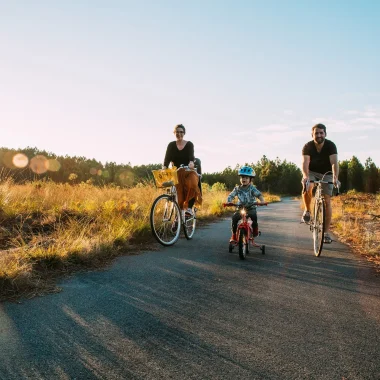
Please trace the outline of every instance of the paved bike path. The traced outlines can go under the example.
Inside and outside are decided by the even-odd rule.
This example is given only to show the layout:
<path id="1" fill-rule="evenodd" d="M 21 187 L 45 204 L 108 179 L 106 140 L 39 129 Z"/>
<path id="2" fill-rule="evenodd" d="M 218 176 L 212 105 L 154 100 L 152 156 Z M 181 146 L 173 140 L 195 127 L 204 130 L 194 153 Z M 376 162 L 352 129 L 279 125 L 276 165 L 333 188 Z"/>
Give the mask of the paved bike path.
<path id="1" fill-rule="evenodd" d="M 349 251 L 347 247 L 337 242 L 325 247 L 320 258 L 313 256 L 311 234 L 306 226 L 299 223 L 301 213 L 298 202 L 290 200 L 258 209 L 259 223 L 263 234 L 258 241 L 267 245 L 266 256 L 254 249 L 244 262 L 238 259 L 237 251 L 228 254 L 229 218 L 197 230 L 191 242 L 181 238 L 175 246 L 119 259 L 110 267 L 102 271 L 82 273 L 61 282 L 62 292 L 26 301 L 21 304 L 4 303 L 0 305 L 0 379 L 344 379 L 380 379 L 380 279 L 369 264 Z"/>

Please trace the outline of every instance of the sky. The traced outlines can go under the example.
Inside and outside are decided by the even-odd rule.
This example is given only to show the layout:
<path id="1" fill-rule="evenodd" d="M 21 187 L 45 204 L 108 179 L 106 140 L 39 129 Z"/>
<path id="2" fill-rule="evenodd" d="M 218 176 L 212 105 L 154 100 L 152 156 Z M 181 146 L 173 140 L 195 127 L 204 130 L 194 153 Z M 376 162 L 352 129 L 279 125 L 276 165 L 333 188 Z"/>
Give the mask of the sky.
<path id="1" fill-rule="evenodd" d="M 319 121 L 327 126 L 327 137 L 337 145 L 339 160 L 349 159 L 354 155 L 364 164 L 368 156 L 380 167 L 380 52 L 378 43 L 380 35 L 380 1 L 246 0 L 194 0 L 190 1 L 148 0 L 65 0 L 0 1 L 0 147 L 19 149 L 30 146 L 59 155 L 80 156 L 104 162 L 137 165 L 163 163 L 167 143 L 174 140 L 173 127 L 181 122 L 187 129 L 185 139 L 193 142 L 196 156 L 202 160 L 202 170 L 209 173 L 221 171 L 227 167 L 257 162 L 264 155 L 270 159 L 286 160 L 300 166 L 302 146 L 311 139 L 311 127 Z"/>

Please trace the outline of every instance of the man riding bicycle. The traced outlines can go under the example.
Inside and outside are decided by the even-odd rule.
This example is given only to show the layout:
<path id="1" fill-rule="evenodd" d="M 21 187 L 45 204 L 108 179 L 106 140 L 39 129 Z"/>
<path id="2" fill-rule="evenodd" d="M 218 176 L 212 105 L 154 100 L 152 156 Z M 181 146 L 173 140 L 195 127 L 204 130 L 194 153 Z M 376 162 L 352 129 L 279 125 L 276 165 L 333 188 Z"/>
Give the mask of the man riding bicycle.
<path id="1" fill-rule="evenodd" d="M 326 138 L 326 127 L 322 124 L 317 124 L 312 127 L 312 134 L 313 140 L 305 144 L 302 150 L 302 169 L 303 177 L 301 181 L 306 190 L 302 195 L 304 206 L 304 212 L 302 216 L 302 222 L 306 223 L 310 222 L 310 214 L 313 185 L 308 180 L 322 180 L 332 182 L 335 187 L 339 187 L 340 183 L 338 179 L 339 171 L 338 155 L 336 145 L 331 141 Z M 325 231 L 324 238 L 324 243 L 331 243 L 332 240 L 329 234 L 329 230 L 332 216 L 331 198 L 333 191 L 333 184 L 322 184 L 326 207 Z"/>

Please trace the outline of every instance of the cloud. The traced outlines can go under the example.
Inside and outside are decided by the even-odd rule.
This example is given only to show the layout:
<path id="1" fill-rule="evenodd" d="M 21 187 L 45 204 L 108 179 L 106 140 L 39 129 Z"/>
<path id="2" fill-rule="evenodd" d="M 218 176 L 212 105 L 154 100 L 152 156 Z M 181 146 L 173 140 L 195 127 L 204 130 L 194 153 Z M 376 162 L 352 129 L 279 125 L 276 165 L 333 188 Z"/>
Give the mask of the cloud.
<path id="1" fill-rule="evenodd" d="M 348 138 L 348 140 L 352 141 L 359 140 L 366 140 L 368 139 L 368 135 L 360 135 L 362 136 L 357 136 Z"/>
<path id="2" fill-rule="evenodd" d="M 357 118 L 351 121 L 352 124 L 359 124 L 357 123 L 363 124 L 361 123 L 370 124 L 380 124 L 380 118 L 367 117 Z"/>
<path id="3" fill-rule="evenodd" d="M 368 117 L 373 117 L 377 115 L 377 113 L 372 111 L 366 111 L 368 112 L 364 112 L 363 115 L 363 116 Z"/>
<path id="4" fill-rule="evenodd" d="M 331 118 L 319 119 L 321 118 L 315 119 L 314 118 L 313 122 L 318 123 L 322 123 L 326 125 L 327 131 L 328 133 L 332 131 L 335 133 L 344 133 L 352 131 L 358 131 L 359 128 L 360 131 L 367 130 L 371 130 L 376 129 L 380 122 L 380 118 L 365 118 L 361 117 L 349 120 L 343 120 Z"/>
<path id="5" fill-rule="evenodd" d="M 255 130 L 249 130 L 245 131 L 235 131 L 230 134 L 233 136 L 238 136 L 236 137 L 245 136 L 253 136 L 255 134 Z"/>
<path id="6" fill-rule="evenodd" d="M 273 132 L 274 131 L 285 131 L 289 129 L 289 126 L 284 124 L 270 124 L 258 128 L 257 131 L 269 131 Z"/>

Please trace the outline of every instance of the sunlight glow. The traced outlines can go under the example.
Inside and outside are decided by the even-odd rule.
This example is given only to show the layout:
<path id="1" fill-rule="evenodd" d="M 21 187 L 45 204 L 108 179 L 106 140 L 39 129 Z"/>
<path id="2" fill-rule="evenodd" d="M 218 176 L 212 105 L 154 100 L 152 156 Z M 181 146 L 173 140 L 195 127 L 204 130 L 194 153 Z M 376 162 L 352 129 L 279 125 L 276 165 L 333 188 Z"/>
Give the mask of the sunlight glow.
<path id="1" fill-rule="evenodd" d="M 60 162 L 58 160 L 54 159 L 48 159 L 47 162 L 47 169 L 50 171 L 56 172 L 60 170 L 61 166 Z"/>
<path id="2" fill-rule="evenodd" d="M 128 186 L 133 184 L 134 177 L 132 172 L 127 171 L 125 171 L 119 174 L 119 176 L 120 181 L 123 185 L 127 185 Z"/>
<path id="3" fill-rule="evenodd" d="M 33 157 L 30 162 L 30 168 L 33 172 L 37 174 L 41 174 L 45 173 L 48 169 L 48 161 L 46 157 L 42 155 L 38 155 L 34 157 Z"/>
<path id="4" fill-rule="evenodd" d="M 12 161 L 13 165 L 18 168 L 24 168 L 28 165 L 29 161 L 28 157 L 25 155 L 21 153 L 18 153 L 14 155 Z"/>
<path id="5" fill-rule="evenodd" d="M 2 159 L 4 166 L 5 166 L 10 169 L 14 169 L 15 167 L 14 163 L 13 162 L 14 153 L 10 151 L 8 151 L 3 155 Z"/>

